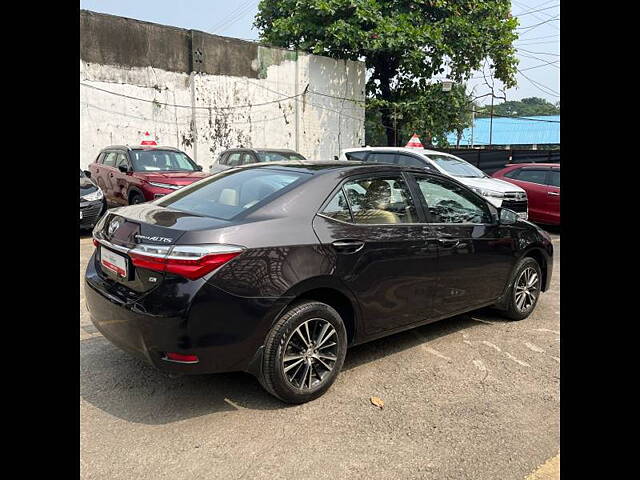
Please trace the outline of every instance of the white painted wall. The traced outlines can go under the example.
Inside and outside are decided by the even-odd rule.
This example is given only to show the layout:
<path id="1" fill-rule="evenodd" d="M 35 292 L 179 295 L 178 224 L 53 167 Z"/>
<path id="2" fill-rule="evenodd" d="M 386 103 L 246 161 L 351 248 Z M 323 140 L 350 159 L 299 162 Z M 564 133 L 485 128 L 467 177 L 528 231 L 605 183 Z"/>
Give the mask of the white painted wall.
<path id="1" fill-rule="evenodd" d="M 175 73 L 149 67 L 138 68 L 80 63 L 80 167 L 85 169 L 103 147 L 116 144 L 139 144 L 145 131 L 149 131 L 159 144 L 173 146 L 184 150 L 206 170 L 220 152 L 227 148 L 246 146 L 296 149 L 309 159 L 331 159 L 342 148 L 362 145 L 364 141 L 364 106 L 365 70 L 363 62 L 343 61 L 300 53 L 297 60 L 286 60 L 268 67 L 265 78 L 260 79 L 202 74 Z M 194 117 L 198 141 L 193 143 L 191 123 Z M 322 96 L 318 93 L 359 100 L 355 102 Z M 82 85 L 84 84 L 117 93 L 116 95 Z M 308 84 L 306 95 L 291 99 L 285 98 L 303 93 Z"/>

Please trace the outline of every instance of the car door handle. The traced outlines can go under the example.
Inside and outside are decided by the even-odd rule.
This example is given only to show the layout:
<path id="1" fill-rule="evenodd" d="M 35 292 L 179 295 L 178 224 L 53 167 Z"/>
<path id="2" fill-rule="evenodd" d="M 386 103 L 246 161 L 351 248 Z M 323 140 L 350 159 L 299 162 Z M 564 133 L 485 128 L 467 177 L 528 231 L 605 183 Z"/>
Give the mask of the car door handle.
<path id="1" fill-rule="evenodd" d="M 351 253 L 355 253 L 359 251 L 364 247 L 365 243 L 364 241 L 347 239 L 349 240 L 339 240 L 332 242 L 332 245 L 338 252 L 350 254 Z"/>
<path id="2" fill-rule="evenodd" d="M 546 193 L 549 195 L 556 196 L 560 196 L 560 193 L 554 192 L 549 191 L 549 192 Z"/>

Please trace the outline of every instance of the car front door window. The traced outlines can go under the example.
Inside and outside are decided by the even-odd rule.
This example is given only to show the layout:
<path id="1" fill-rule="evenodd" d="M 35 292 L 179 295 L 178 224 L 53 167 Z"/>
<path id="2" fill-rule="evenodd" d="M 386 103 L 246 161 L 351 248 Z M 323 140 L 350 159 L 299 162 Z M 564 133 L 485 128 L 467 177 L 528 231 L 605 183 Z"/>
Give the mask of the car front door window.
<path id="1" fill-rule="evenodd" d="M 111 167 L 115 167 L 116 160 L 118 155 L 117 152 L 108 152 L 104 158 L 103 163 L 103 165 Z"/>
<path id="2" fill-rule="evenodd" d="M 556 187 L 560 187 L 560 170 L 558 169 L 552 169 L 550 173 L 548 184 L 551 186 Z"/>
<path id="3" fill-rule="evenodd" d="M 443 179 L 427 177 L 418 177 L 416 181 L 426 203 L 432 223 L 491 223 L 492 219 L 489 208 L 483 200 L 461 186 Z"/>

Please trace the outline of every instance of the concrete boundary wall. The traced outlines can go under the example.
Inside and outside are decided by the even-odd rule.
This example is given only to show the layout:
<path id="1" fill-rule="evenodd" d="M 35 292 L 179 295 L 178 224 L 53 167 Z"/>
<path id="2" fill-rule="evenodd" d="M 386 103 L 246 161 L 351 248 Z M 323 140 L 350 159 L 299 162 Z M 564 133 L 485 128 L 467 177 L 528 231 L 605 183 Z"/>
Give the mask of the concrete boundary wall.
<path id="1" fill-rule="evenodd" d="M 223 149 L 245 146 L 297 149 L 309 159 L 330 159 L 343 148 L 361 145 L 364 141 L 364 108 L 365 68 L 362 62 L 344 61 L 276 48 L 263 47 L 251 42 L 81 10 L 80 75 L 80 112 L 81 120 L 80 165 L 83 169 L 93 160 L 101 148 L 111 144 L 139 144 L 145 131 L 149 131 L 159 143 L 181 148 L 206 169 Z"/>

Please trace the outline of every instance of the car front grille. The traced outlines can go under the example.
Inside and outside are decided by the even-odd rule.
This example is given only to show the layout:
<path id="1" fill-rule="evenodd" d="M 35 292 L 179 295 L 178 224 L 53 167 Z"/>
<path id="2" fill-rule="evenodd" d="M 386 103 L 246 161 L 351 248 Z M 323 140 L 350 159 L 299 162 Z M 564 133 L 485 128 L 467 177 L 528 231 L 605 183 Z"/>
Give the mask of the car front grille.
<path id="1" fill-rule="evenodd" d="M 522 200 L 518 201 L 504 199 L 501 205 L 502 208 L 507 208 L 517 213 L 524 212 L 528 212 L 528 203 L 527 199 Z"/>

